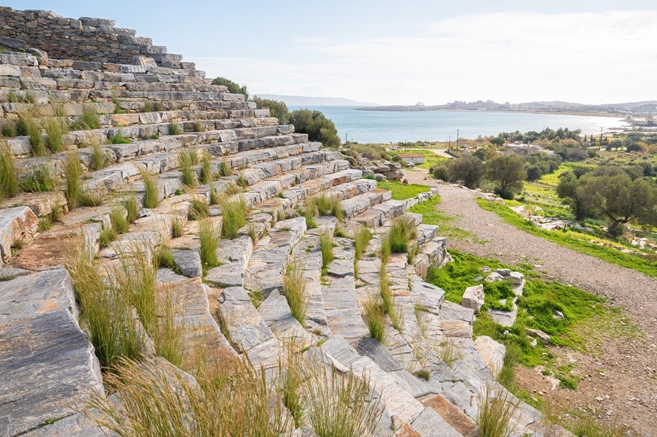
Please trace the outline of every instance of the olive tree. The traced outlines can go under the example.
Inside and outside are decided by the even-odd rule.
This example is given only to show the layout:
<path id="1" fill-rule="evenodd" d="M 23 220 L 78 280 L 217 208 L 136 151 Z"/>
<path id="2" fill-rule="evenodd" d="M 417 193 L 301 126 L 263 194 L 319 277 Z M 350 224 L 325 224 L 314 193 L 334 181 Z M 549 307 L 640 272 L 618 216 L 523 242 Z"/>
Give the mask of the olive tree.
<path id="1" fill-rule="evenodd" d="M 514 192 L 522 190 L 523 182 L 527 177 L 524 163 L 515 153 L 503 156 L 499 156 L 488 161 L 486 165 L 486 178 L 490 181 L 496 183 L 496 193 L 505 198 L 512 198 Z"/>

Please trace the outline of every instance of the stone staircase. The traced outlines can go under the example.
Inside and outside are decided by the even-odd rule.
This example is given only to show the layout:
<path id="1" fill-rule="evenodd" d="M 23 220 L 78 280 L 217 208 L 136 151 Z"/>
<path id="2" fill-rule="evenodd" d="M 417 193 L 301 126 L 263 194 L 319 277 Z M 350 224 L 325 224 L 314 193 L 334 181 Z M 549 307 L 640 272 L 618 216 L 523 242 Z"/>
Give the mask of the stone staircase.
<path id="1" fill-rule="evenodd" d="M 487 383 L 502 391 L 472 338 L 473 311 L 444 301 L 444 291 L 422 280 L 429 267 L 450 261 L 438 227 L 421 224 L 421 216 L 405 212 L 409 207 L 438 193 L 434 191 L 399 201 L 349 165 L 339 152 L 325 149 L 255 105 L 222 86 L 212 85 L 203 72 L 149 43 L 143 48 L 154 61 L 135 64 L 49 58 L 22 52 L 0 52 L 0 121 L 11 125 L 25 111 L 38 109 L 41 120 L 57 112 L 70 129 L 63 137 L 64 151 L 36 157 L 28 135 L 6 138 L 20 180 L 47 166 L 57 188 L 53 191 L 25 192 L 1 200 L 0 212 L 0 434 L 11 436 L 104 436 L 77 412 L 89 390 L 103 391 L 102 372 L 84 328 L 79 326 L 75 292 L 69 273 L 63 268 L 68 248 L 82 236 L 90 253 L 100 259 L 101 266 L 112 266 L 120 255 L 132 252 L 136 246 L 154 248 L 166 244 L 172 249 L 175 268 L 159 268 L 157 280 L 163 296 L 176 302 L 175 324 L 185 326 L 184 356 L 205 350 L 208 359 L 245 356 L 256 366 L 276 368 L 285 342 L 299 341 L 303 347 L 317 351 L 339 370 L 370 378 L 373 388 L 385 401 L 386 411 L 377 435 L 420 436 L 476 436 L 477 401 Z M 208 153 L 217 194 L 243 199 L 251 211 L 237 239 L 218 241 L 219 266 L 204 270 L 199 253 L 199 223 L 187 218 L 195 201 L 211 202 L 210 184 L 183 185 L 180 155 L 190 153 L 200 159 Z M 388 317 L 385 345 L 371 338 L 364 318 L 364 303 L 379 292 L 381 261 L 376 254 L 393 220 L 403 216 L 416 226 L 418 252 L 410 264 L 406 254 L 393 254 L 384 269 L 403 324 L 397 331 Z M 134 193 L 141 206 L 145 195 L 144 174 L 154 175 L 158 181 L 158 206 L 139 209 L 139 217 L 107 247 L 100 248 L 100 234 L 111 225 L 111 212 Z M 67 209 L 63 167 L 73 153 L 83 167 L 82 189 L 103 202 L 98 206 Z M 284 295 L 284 274 L 292 265 L 302 269 L 309 304 L 304 324 L 295 319 Z M 335 217 L 318 217 L 316 229 L 308 229 L 305 218 L 295 212 L 309 197 L 325 194 L 340 201 L 345 218 L 340 224 Z M 319 235 L 336 233 L 337 226 L 348 236 L 363 225 L 376 234 L 360 260 L 355 260 L 353 239 L 342 236 L 334 238 L 335 260 L 323 267 Z M 544 435 L 541 413 L 519 401 L 517 436 Z M 89 110 L 96 114 L 99 124 L 97 129 L 78 129 Z M 91 170 L 93 147 L 100 147 L 107 166 Z M 219 226 L 224 219 L 221 207 L 209 205 L 210 220 Z M 439 352 L 448 344 L 459 353 L 447 364 Z M 174 219 L 184 227 L 183 237 L 170 238 Z M 201 178 L 201 163 L 190 167 L 198 182 Z M 50 230 L 38 224 L 50 218 L 58 218 Z M 428 381 L 414 376 L 419 369 L 428 372 Z M 261 302 L 254 304 L 254 294 L 261 295 Z"/>

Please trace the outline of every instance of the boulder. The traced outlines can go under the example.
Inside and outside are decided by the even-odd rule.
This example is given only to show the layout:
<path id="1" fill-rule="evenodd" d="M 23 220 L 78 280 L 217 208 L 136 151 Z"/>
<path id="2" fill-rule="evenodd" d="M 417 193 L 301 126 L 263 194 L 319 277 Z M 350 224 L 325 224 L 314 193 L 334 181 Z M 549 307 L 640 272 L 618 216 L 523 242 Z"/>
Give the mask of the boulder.
<path id="1" fill-rule="evenodd" d="M 546 333 L 540 330 L 528 328 L 525 328 L 526 333 L 533 337 L 537 338 L 539 340 L 544 344 L 546 345 L 550 343 L 550 336 Z"/>
<path id="2" fill-rule="evenodd" d="M 484 304 L 484 288 L 482 284 L 470 287 L 468 287 L 463 295 L 461 305 L 467 308 L 473 309 L 475 313 L 478 313 Z"/>
<path id="3" fill-rule="evenodd" d="M 171 250 L 176 264 L 183 275 L 192 278 L 202 276 L 202 268 L 200 254 L 197 250 Z"/>
<path id="4" fill-rule="evenodd" d="M 31 209 L 25 206 L 17 207 L 0 210 L 0 259 L 0 266 L 4 260 L 6 262 L 12 257 L 11 248 L 17 241 L 30 242 L 37 231 L 38 223 L 38 217 L 33 213 Z"/>

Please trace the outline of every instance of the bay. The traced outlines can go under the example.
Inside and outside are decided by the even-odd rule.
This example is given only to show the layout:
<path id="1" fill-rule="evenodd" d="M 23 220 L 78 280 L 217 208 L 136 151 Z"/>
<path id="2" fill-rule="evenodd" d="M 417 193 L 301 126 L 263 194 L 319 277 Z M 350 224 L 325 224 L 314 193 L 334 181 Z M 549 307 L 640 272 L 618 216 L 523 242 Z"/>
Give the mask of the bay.
<path id="1" fill-rule="evenodd" d="M 540 131 L 546 127 L 554 129 L 567 128 L 571 130 L 580 129 L 583 134 L 600 134 L 601 128 L 605 131 L 622 128 L 625 124 L 621 119 L 609 117 L 579 116 L 574 115 L 489 112 L 461 112 L 439 111 L 410 112 L 402 111 L 358 111 L 355 107 L 337 106 L 317 106 L 305 108 L 320 110 L 335 123 L 342 142 L 347 135 L 349 141 L 364 143 L 389 143 L 409 141 L 456 141 L 458 128 L 460 138 L 475 139 L 479 136 L 497 135 L 501 132 L 516 132 Z M 300 109 L 296 106 L 291 106 L 289 110 Z"/>

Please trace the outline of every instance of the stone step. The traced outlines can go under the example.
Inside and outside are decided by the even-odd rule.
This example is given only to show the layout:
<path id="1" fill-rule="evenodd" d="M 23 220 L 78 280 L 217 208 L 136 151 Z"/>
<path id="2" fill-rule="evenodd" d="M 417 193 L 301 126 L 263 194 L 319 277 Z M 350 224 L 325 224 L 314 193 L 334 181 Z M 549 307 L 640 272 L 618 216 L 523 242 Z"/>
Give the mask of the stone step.
<path id="1" fill-rule="evenodd" d="M 391 192 L 386 190 L 375 189 L 347 200 L 342 201 L 342 208 L 346 217 L 349 218 L 353 217 L 367 210 L 374 205 L 391 200 Z"/>
<path id="2" fill-rule="evenodd" d="M 286 298 L 276 289 L 269 294 L 259 307 L 258 311 L 265 322 L 279 340 L 279 341 L 292 342 L 303 348 L 310 346 L 313 340 L 312 336 L 306 331 L 299 321 L 294 318 L 291 311 Z"/>
<path id="3" fill-rule="evenodd" d="M 251 255 L 246 272 L 246 289 L 253 291 L 261 291 L 265 297 L 275 289 L 282 290 L 284 274 L 292 248 L 301 240 L 307 229 L 304 217 L 299 217 L 292 219 L 280 221 L 272 228 L 268 237 L 262 239 Z"/>
<path id="4" fill-rule="evenodd" d="M 311 333 L 317 329 L 324 335 L 329 335 L 328 324 L 324 306 L 321 283 L 322 257 L 319 239 L 317 235 L 307 233 L 293 248 L 292 258 L 303 271 L 303 277 L 306 282 L 306 291 L 309 301 L 306 317 L 306 327 Z"/>
<path id="5" fill-rule="evenodd" d="M 67 271 L 59 268 L 16 278 L 2 283 L 0 323 L 0 377 L 0 426 L 7 435 L 16 435 L 45 424 L 49 421 L 75 414 L 75 407 L 82 407 L 88 392 L 93 390 L 103 393 L 103 388 L 99 364 L 95 356 L 93 347 L 79 327 L 77 321 L 78 312 L 72 283 Z"/>
<path id="6" fill-rule="evenodd" d="M 245 281 L 246 269 L 253 251 L 253 242 L 249 236 L 245 235 L 232 240 L 220 240 L 217 255 L 221 266 L 210 269 L 205 278 L 207 282 L 220 287 L 232 287 L 236 286 L 245 287 Z"/>
<path id="7" fill-rule="evenodd" d="M 257 367 L 261 365 L 267 368 L 276 366 L 280 351 L 278 341 L 251 302 L 247 291 L 241 287 L 230 287 L 224 289 L 219 300 L 220 305 L 219 310 L 222 321 L 229 336 L 229 340 L 241 353 L 245 353 L 253 365 Z"/>

